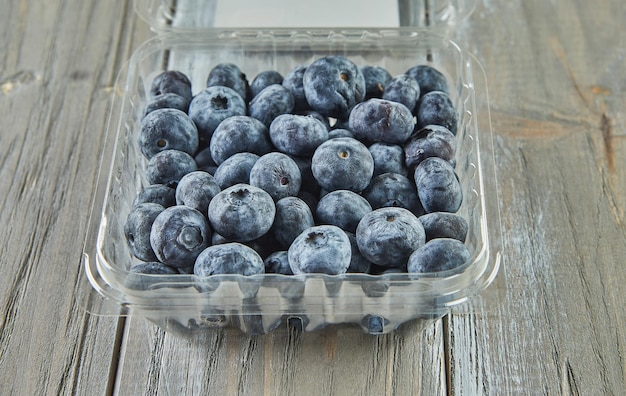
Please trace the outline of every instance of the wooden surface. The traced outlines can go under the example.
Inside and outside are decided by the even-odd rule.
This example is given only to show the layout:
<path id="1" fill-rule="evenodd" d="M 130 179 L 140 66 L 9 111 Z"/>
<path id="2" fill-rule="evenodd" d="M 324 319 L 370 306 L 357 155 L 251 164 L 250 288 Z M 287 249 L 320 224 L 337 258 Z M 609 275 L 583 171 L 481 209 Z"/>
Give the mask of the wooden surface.
<path id="1" fill-rule="evenodd" d="M 337 327 L 304 334 L 281 330 L 264 337 L 245 337 L 229 330 L 188 339 L 175 338 L 141 318 L 92 317 L 83 311 L 72 295 L 80 264 L 82 248 L 115 77 L 134 49 L 153 33 L 134 13 L 130 2 L 4 0 L 0 18 L 0 221 L 0 394 L 20 395 L 63 394 L 184 394 L 423 395 L 526 394 L 624 394 L 626 387 L 624 353 L 626 342 L 626 231 L 624 223 L 626 142 L 626 5 L 620 0 L 588 2 L 583 1 L 523 2 L 480 0 L 474 13 L 458 30 L 455 39 L 472 51 L 483 64 L 489 83 L 504 241 L 505 276 L 508 291 L 497 305 L 473 308 L 481 314 L 448 315 L 423 329 L 410 325 L 385 336 L 369 336 Z"/>

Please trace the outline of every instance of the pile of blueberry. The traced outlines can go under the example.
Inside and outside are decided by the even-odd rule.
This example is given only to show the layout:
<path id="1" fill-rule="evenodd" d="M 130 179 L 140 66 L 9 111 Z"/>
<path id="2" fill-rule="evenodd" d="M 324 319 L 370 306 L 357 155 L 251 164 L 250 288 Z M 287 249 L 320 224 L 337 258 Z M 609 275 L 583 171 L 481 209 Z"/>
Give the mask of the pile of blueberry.
<path id="1" fill-rule="evenodd" d="M 418 65 L 395 77 L 382 67 L 358 66 L 343 56 L 327 56 L 282 75 L 276 71 L 262 71 L 249 83 L 244 73 L 233 63 L 220 63 L 209 72 L 206 88 L 193 97 L 190 79 L 179 71 L 164 71 L 153 80 L 137 143 L 146 161 L 147 186 L 136 197 L 124 228 L 130 252 L 143 262 L 130 270 L 135 273 L 196 275 L 280 273 L 285 275 L 311 273 L 338 274 L 349 272 L 380 274 L 395 272 L 422 273 L 453 269 L 471 259 L 465 241 L 469 224 L 457 213 L 462 201 L 461 185 L 454 169 L 458 115 L 452 103 L 444 75 L 429 65 Z"/>

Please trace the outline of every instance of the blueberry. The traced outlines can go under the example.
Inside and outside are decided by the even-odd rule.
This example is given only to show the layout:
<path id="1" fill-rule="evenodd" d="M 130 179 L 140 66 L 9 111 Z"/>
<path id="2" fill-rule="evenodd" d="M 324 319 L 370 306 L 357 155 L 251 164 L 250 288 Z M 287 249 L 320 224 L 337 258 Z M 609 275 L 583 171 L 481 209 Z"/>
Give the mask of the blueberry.
<path id="1" fill-rule="evenodd" d="M 347 58 L 340 56 L 326 56 L 315 61 L 307 67 L 303 77 L 304 89 L 307 101 L 312 108 L 326 116 L 345 120 L 353 107 L 365 98 L 365 81 L 363 75 L 357 66 Z"/>
<path id="2" fill-rule="evenodd" d="M 211 155 L 216 164 L 219 165 L 234 154 L 242 152 L 248 152 L 260 155 L 266 154 L 272 150 L 272 146 L 267 127 L 261 122 L 253 117 L 245 116 L 234 116 L 226 119 L 219 124 L 211 137 L 210 146 Z"/>
<path id="3" fill-rule="evenodd" d="M 124 227 L 124 233 L 130 250 L 133 255 L 143 261 L 155 261 L 157 258 L 150 244 L 150 233 L 153 223 L 156 218 L 165 208 L 159 204 L 151 203 L 143 203 L 133 207 L 127 217 Z"/>
<path id="4" fill-rule="evenodd" d="M 389 324 L 389 320 L 383 317 L 376 315 L 372 315 L 368 314 L 363 317 L 361 321 L 361 326 L 369 333 L 367 334 L 379 335 L 384 333 L 384 327 Z"/>
<path id="5" fill-rule="evenodd" d="M 214 176 L 218 184 L 222 190 L 239 183 L 249 184 L 250 180 L 250 172 L 254 165 L 260 157 L 256 154 L 244 152 L 246 153 L 238 153 L 233 155 L 224 161 L 215 171 Z"/>
<path id="6" fill-rule="evenodd" d="M 305 65 L 299 65 L 292 69 L 284 78 L 282 84 L 292 95 L 294 99 L 294 110 L 310 109 L 310 107 L 307 102 L 304 90 L 303 81 L 303 77 L 305 72 L 307 68 Z"/>
<path id="7" fill-rule="evenodd" d="M 247 276 L 251 275 L 264 273 L 264 262 L 255 250 L 243 244 L 234 242 L 224 244 L 215 245 L 208 247 L 200 253 L 195 262 L 194 269 L 194 274 L 198 276 L 203 277 L 219 274 L 235 274 Z"/>
<path id="8" fill-rule="evenodd" d="M 366 65 L 359 67 L 364 77 L 366 88 L 366 92 L 365 99 L 376 98 L 381 98 L 387 85 L 392 79 L 391 74 L 383 67 Z"/>
<path id="9" fill-rule="evenodd" d="M 124 282 L 125 286 L 137 290 L 148 290 L 153 288 L 158 283 L 162 282 L 164 280 L 143 276 L 143 274 L 152 275 L 177 275 L 179 274 L 178 270 L 157 261 L 152 262 L 147 262 L 136 265 L 131 268 Z"/>
<path id="10" fill-rule="evenodd" d="M 386 84 L 382 99 L 402 103 L 412 112 L 420 96 L 420 87 L 415 79 L 405 74 L 394 77 L 387 85 Z"/>
<path id="11" fill-rule="evenodd" d="M 216 232 L 214 232 L 212 236 L 211 243 L 213 245 L 237 242 L 244 244 L 254 250 L 263 258 L 278 250 L 282 249 L 282 247 L 273 236 L 271 232 L 265 234 L 258 238 L 248 241 L 239 241 L 223 236 Z"/>
<path id="12" fill-rule="evenodd" d="M 200 139 L 209 142 L 214 131 L 221 122 L 229 117 L 240 115 L 246 115 L 246 106 L 245 102 L 237 92 L 230 88 L 223 86 L 211 86 L 198 93 L 192 100 L 189 106 L 189 115 L 196 125 Z"/>
<path id="13" fill-rule="evenodd" d="M 165 185 L 159 184 L 152 184 L 142 189 L 138 195 L 135 198 L 133 202 L 133 206 L 140 205 L 138 204 L 149 202 L 158 204 L 166 208 L 170 206 L 176 205 L 175 189 Z"/>
<path id="14" fill-rule="evenodd" d="M 357 139 L 364 141 L 381 142 L 396 144 L 400 144 L 407 140 L 413 131 L 415 123 L 413 115 L 409 109 L 401 103 L 374 98 L 362 103 L 357 104 L 351 112 L 349 118 L 349 130 L 353 132 Z"/>
<path id="15" fill-rule="evenodd" d="M 350 131 L 348 129 L 340 128 L 336 128 L 338 129 L 334 129 L 330 130 L 328 134 L 330 136 L 327 138 L 331 139 L 335 138 L 344 137 L 354 138 L 354 134 Z"/>
<path id="16" fill-rule="evenodd" d="M 152 112 L 142 119 L 141 124 L 141 129 L 139 135 L 139 147 L 143 155 L 149 159 L 157 153 L 164 150 L 173 149 L 182 151 L 191 155 L 195 154 L 199 144 L 198 133 L 196 126 L 186 113 L 176 109 L 160 109 Z"/>
<path id="17" fill-rule="evenodd" d="M 149 161 L 146 168 L 146 178 L 150 184 L 164 184 L 170 187 L 175 187 L 180 179 L 186 174 L 198 169 L 196 163 L 192 156 L 184 152 L 176 150 L 164 150 L 154 155 Z"/>
<path id="18" fill-rule="evenodd" d="M 273 223 L 276 211 L 273 199 L 267 192 L 257 187 L 245 184 L 237 184 L 218 193 L 209 204 L 208 217 L 212 227 L 215 231 L 229 239 L 241 242 L 250 241 L 260 237 L 269 231 Z"/>
<path id="19" fill-rule="evenodd" d="M 356 240 L 356 234 L 349 232 L 345 232 L 348 237 L 351 245 L 351 257 L 350 264 L 347 270 L 348 273 L 370 273 L 372 265 L 372 263 L 363 256 L 358 248 L 358 244 Z"/>
<path id="20" fill-rule="evenodd" d="M 437 238 L 430 241 L 420 248 L 413 252 L 409 259 L 407 268 L 409 273 L 427 273 L 450 270 L 459 267 L 469 260 L 471 256 L 468 249 L 463 243 L 456 239 L 448 238 Z"/>
<path id="21" fill-rule="evenodd" d="M 424 214 L 424 210 L 419 199 L 416 187 L 406 176 L 392 173 L 384 173 L 372 179 L 371 183 L 363 192 L 363 196 L 370 204 L 373 209 L 378 209 L 384 207 L 399 207 L 407 209 L 417 216 Z"/>
<path id="22" fill-rule="evenodd" d="M 177 186 L 176 191 L 176 200 L 178 205 L 184 205 L 196 209 L 205 215 L 207 212 L 209 203 L 214 196 L 221 191 L 220 187 L 214 177 L 208 173 L 203 171 L 195 171 L 189 173 L 182 177 Z"/>
<path id="23" fill-rule="evenodd" d="M 268 256 L 264 261 L 265 271 L 267 273 L 273 273 L 287 275 L 293 275 L 288 259 L 288 251 L 276 251 Z"/>
<path id="24" fill-rule="evenodd" d="M 265 88 L 273 84 L 283 84 L 283 76 L 278 72 L 274 70 L 266 70 L 268 71 L 263 71 L 256 75 L 252 82 L 250 84 L 250 91 L 252 99 L 255 96 Z"/>
<path id="25" fill-rule="evenodd" d="M 370 152 L 374 161 L 374 171 L 373 175 L 374 177 L 384 173 L 394 173 L 406 176 L 408 172 L 405 162 L 405 154 L 402 146 L 394 144 L 378 142 L 371 145 L 368 149 Z"/>
<path id="26" fill-rule="evenodd" d="M 447 128 L 437 125 L 428 125 L 415 132 L 404 145 L 406 166 L 413 169 L 418 166 L 420 162 L 429 157 L 439 157 L 451 163 L 455 162 L 454 161 L 456 150 L 456 137 Z"/>
<path id="27" fill-rule="evenodd" d="M 324 116 L 318 112 L 310 109 L 294 109 L 294 110 L 293 114 L 313 117 L 322 123 L 323 123 L 327 130 L 330 130 L 330 123 L 328 117 Z"/>
<path id="28" fill-rule="evenodd" d="M 285 154 L 277 152 L 273 152 L 261 156 L 255 163 L 250 172 L 250 184 L 266 191 L 275 201 L 288 196 L 296 196 L 300 190 L 301 182 L 301 176 L 300 171 L 295 161 Z"/>
<path id="29" fill-rule="evenodd" d="M 179 71 L 170 70 L 161 73 L 154 78 L 151 84 L 150 94 L 152 98 L 163 94 L 172 93 L 179 95 L 186 99 L 187 103 L 191 102 L 192 96 L 191 83 L 188 77 L 183 73 Z"/>
<path id="30" fill-rule="evenodd" d="M 412 252 L 425 244 L 425 234 L 422 224 L 414 214 L 404 208 L 394 207 L 387 207 L 374 210 L 363 217 L 356 230 L 356 236 L 359 249 L 363 256 L 373 263 L 380 266 L 401 268 L 405 267 L 408 259 Z"/>
<path id="31" fill-rule="evenodd" d="M 320 144 L 328 140 L 328 130 L 325 125 L 314 117 L 291 114 L 283 114 L 275 118 L 270 125 L 269 130 L 269 134 L 271 141 L 276 148 L 284 153 L 300 156 L 310 156 Z"/>
<path id="32" fill-rule="evenodd" d="M 182 205 L 167 208 L 158 215 L 153 224 L 150 236 L 151 245 L 158 259 L 163 263 L 175 268 L 185 268 L 193 265 L 198 255 L 208 246 L 211 236 L 211 229 L 205 216 L 197 210 Z"/>
<path id="33" fill-rule="evenodd" d="M 289 155 L 290 158 L 295 162 L 298 167 L 300 171 L 301 177 L 301 181 L 300 192 L 306 191 L 312 194 L 318 195 L 320 191 L 320 187 L 313 175 L 311 167 L 312 167 L 311 158 L 310 156 L 304 157 Z"/>
<path id="34" fill-rule="evenodd" d="M 440 125 L 445 127 L 456 136 L 457 131 L 458 115 L 450 98 L 446 93 L 439 91 L 433 91 L 422 96 L 417 104 L 415 113 L 417 118 L 417 123 L 416 127 L 418 130 L 429 125 Z"/>
<path id="35" fill-rule="evenodd" d="M 268 128 L 273 120 L 279 115 L 289 113 L 294 109 L 294 100 L 293 96 L 289 90 L 278 84 L 274 84 L 265 88 L 250 101 L 249 106 L 249 115 L 259 120 Z"/>
<path id="36" fill-rule="evenodd" d="M 273 228 L 274 234 L 277 240 L 284 248 L 288 248 L 296 237 L 306 229 L 315 225 L 314 219 L 311 210 L 307 204 L 299 198 L 290 196 L 281 199 L 276 202 L 276 213 Z"/>
<path id="37" fill-rule="evenodd" d="M 229 63 L 220 63 L 213 68 L 209 73 L 206 85 L 207 87 L 220 86 L 231 88 L 245 101 L 249 95 L 249 84 L 245 75 L 236 64 Z"/>
<path id="38" fill-rule="evenodd" d="M 416 168 L 414 176 L 419 198 L 426 213 L 438 212 L 456 212 L 460 207 L 463 197 L 460 183 L 458 177 L 449 163 L 441 158 L 435 157 L 430 157 L 421 162 L 419 166 Z"/>
<path id="39" fill-rule="evenodd" d="M 151 98 L 144 109 L 143 116 L 144 117 L 148 114 L 156 110 L 161 109 L 168 108 L 177 109 L 186 113 L 187 112 L 190 101 L 182 96 L 174 93 L 165 93 Z"/>
<path id="40" fill-rule="evenodd" d="M 468 231 L 468 223 L 464 218 L 454 213 L 442 212 L 433 212 L 420 216 L 419 219 L 424 227 L 426 236 L 426 241 L 437 238 L 450 238 L 465 242 Z"/>
<path id="41" fill-rule="evenodd" d="M 422 96 L 432 91 L 441 91 L 449 94 L 449 90 L 447 81 L 444 75 L 436 69 L 427 65 L 417 65 L 407 70 L 405 73 L 416 80 L 420 88 L 420 93 Z"/>
<path id="42" fill-rule="evenodd" d="M 357 140 L 352 138 L 336 138 L 327 141 L 320 145 L 313 154 L 312 161 L 312 171 L 315 178 L 321 187 L 328 191 L 332 191 L 342 189 L 359 192 L 366 188 L 370 183 L 374 168 L 374 161 L 367 147 Z"/>
<path id="43" fill-rule="evenodd" d="M 336 190 L 327 194 L 319 200 L 315 213 L 318 224 L 329 224 L 334 225 L 346 231 L 354 233 L 361 218 L 366 214 L 372 211 L 372 207 L 366 199 L 357 193 L 347 190 Z"/>
<path id="44" fill-rule="evenodd" d="M 211 155 L 210 147 L 206 147 L 199 151 L 198 151 L 194 157 L 198 168 L 198 170 L 202 170 L 211 174 L 214 175 L 216 170 L 218 166 L 213 159 Z"/>
<path id="45" fill-rule="evenodd" d="M 350 265 L 351 247 L 349 239 L 345 232 L 336 226 L 328 225 L 321 225 L 309 228 L 301 233 L 294 241 L 288 250 L 288 259 L 293 273 L 297 275 L 308 273 L 321 273 L 334 275 L 345 273 Z"/>

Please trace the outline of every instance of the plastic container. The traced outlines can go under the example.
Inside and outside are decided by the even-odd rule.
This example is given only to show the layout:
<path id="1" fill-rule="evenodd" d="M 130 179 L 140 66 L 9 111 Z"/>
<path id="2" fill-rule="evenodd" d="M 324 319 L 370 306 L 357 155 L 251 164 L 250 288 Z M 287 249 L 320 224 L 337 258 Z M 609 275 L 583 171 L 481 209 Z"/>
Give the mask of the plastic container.
<path id="1" fill-rule="evenodd" d="M 100 177 L 84 251 L 84 276 L 76 290 L 90 312 L 103 315 L 141 315 L 178 335 L 234 326 L 249 334 L 263 334 L 287 322 L 308 332 L 333 324 L 353 324 L 372 334 L 386 333 L 409 321 L 431 322 L 451 311 L 475 310 L 485 302 L 498 301 L 505 288 L 501 274 L 501 238 L 492 137 L 485 77 L 479 62 L 452 41 L 422 29 L 399 28 L 393 29 L 239 29 L 227 30 L 209 29 L 191 34 L 179 31 L 161 33 L 136 50 L 118 79 L 108 127 Z M 249 276 L 223 275 L 201 278 L 191 275 L 140 275 L 128 273 L 131 266 L 139 262 L 130 253 L 122 230 L 135 196 L 146 184 L 144 173 L 146 162 L 136 145 L 140 119 L 153 76 L 167 69 L 182 71 L 190 77 L 194 94 L 203 89 L 209 70 L 219 62 L 233 62 L 251 78 L 261 71 L 273 69 L 285 74 L 294 67 L 330 54 L 344 55 L 359 65 L 383 66 L 394 76 L 418 64 L 430 64 L 445 74 L 451 89 L 450 95 L 459 113 L 458 147 L 456 171 L 462 184 L 464 201 L 458 213 L 468 219 L 469 229 L 466 243 L 472 255 L 469 261 L 456 270 L 422 275 L 408 274 L 369 275 L 363 274 L 290 276 L 270 274 Z M 130 275 L 144 287 L 128 287 Z"/>
<path id="2" fill-rule="evenodd" d="M 283 1 L 279 0 L 263 0 L 252 2 L 244 0 L 138 0 L 134 3 L 137 14 L 149 24 L 155 32 L 178 31 L 195 32 L 209 28 L 231 28 L 306 27 L 364 27 L 373 28 L 407 26 L 418 28 L 425 28 L 432 32 L 440 34 L 449 34 L 472 13 L 475 7 L 475 0 L 376 0 L 368 2 L 361 0 L 345 0 L 339 3 L 333 0 L 320 0 L 313 2 L 302 0 Z M 235 10 L 233 15 L 225 15 L 230 10 Z"/>

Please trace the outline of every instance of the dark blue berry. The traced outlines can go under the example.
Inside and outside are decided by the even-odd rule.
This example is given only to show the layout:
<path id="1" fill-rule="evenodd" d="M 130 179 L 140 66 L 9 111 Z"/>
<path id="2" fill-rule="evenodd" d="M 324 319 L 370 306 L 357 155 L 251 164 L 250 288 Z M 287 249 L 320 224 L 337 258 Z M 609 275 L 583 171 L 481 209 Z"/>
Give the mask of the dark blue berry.
<path id="1" fill-rule="evenodd" d="M 306 229 L 315 225 L 315 222 L 311 210 L 307 204 L 299 198 L 290 196 L 281 199 L 276 202 L 276 213 L 273 226 L 274 235 L 276 239 L 284 248 L 288 248 L 296 237 Z"/>
<path id="2" fill-rule="evenodd" d="M 352 138 L 336 138 L 327 141 L 320 145 L 316 150 L 312 158 L 312 171 L 315 178 L 323 189 L 330 191 L 338 190 L 342 189 L 356 192 L 360 192 L 367 187 L 370 183 L 374 168 L 374 161 L 367 147 L 357 140 Z"/>
<path id="3" fill-rule="evenodd" d="M 346 232 L 351 244 L 351 257 L 350 264 L 347 270 L 348 273 L 370 273 L 372 265 L 372 263 L 363 256 L 358 248 L 358 244 L 356 240 L 356 235 L 350 232 Z"/>
<path id="4" fill-rule="evenodd" d="M 409 273 L 428 273 L 451 270 L 459 267 L 470 260 L 471 256 L 468 249 L 463 243 L 456 239 L 448 238 L 438 238 L 431 240 L 411 254 L 407 267 Z"/>
<path id="5" fill-rule="evenodd" d="M 328 130 L 326 126 L 315 117 L 291 114 L 283 114 L 275 118 L 272 122 L 269 128 L 269 134 L 271 141 L 276 148 L 284 153 L 300 156 L 310 156 L 320 144 L 328 140 Z"/>
<path id="6" fill-rule="evenodd" d="M 165 185 L 159 184 L 152 184 L 142 189 L 139 193 L 135 198 L 133 202 L 133 206 L 148 202 L 158 204 L 166 208 L 170 206 L 176 205 L 175 189 Z"/>
<path id="7" fill-rule="evenodd" d="M 221 244 L 211 246 L 202 251 L 195 261 L 194 270 L 194 274 L 198 276 L 203 277 L 219 274 L 237 274 L 246 276 L 264 273 L 264 265 L 263 261 L 257 252 L 253 249 L 243 244 L 235 242 Z"/>
<path id="8" fill-rule="evenodd" d="M 209 173 L 202 171 L 195 171 L 189 173 L 182 177 L 177 186 L 176 191 L 176 200 L 178 205 L 184 205 L 196 209 L 205 215 L 207 212 L 209 203 L 214 196 L 221 191 L 220 187 L 214 177 Z"/>
<path id="9" fill-rule="evenodd" d="M 228 239 L 240 242 L 250 241 L 260 237 L 269 231 L 273 223 L 276 211 L 273 199 L 267 192 L 257 187 L 246 184 L 237 184 L 220 192 L 211 200 L 208 210 L 208 216 L 210 223 L 214 230 Z"/>
<path id="10" fill-rule="evenodd" d="M 288 250 L 288 259 L 293 273 L 297 275 L 308 273 L 321 273 L 334 275 L 345 273 L 350 265 L 351 247 L 349 239 L 345 232 L 336 226 L 328 225 L 321 225 L 309 228 L 300 234 L 294 241 Z"/>
<path id="11" fill-rule="evenodd" d="M 211 155 L 210 147 L 206 147 L 199 151 L 194 157 L 197 164 L 198 170 L 202 170 L 211 174 L 214 175 L 216 170 L 218 166 L 213 159 Z"/>
<path id="12" fill-rule="evenodd" d="M 215 171 L 214 176 L 218 184 L 222 190 L 239 183 L 249 184 L 250 180 L 250 172 L 256 162 L 260 157 L 256 154 L 244 152 L 246 153 L 238 153 L 233 155 L 224 161 Z"/>
<path id="13" fill-rule="evenodd" d="M 143 116 L 144 117 L 148 114 L 156 110 L 161 109 L 168 108 L 177 109 L 186 113 L 187 113 L 190 101 L 187 99 L 177 94 L 173 93 L 165 93 L 151 98 L 144 109 Z"/>
<path id="14" fill-rule="evenodd" d="M 366 86 L 366 92 L 365 99 L 376 98 L 381 98 L 387 85 L 392 79 L 391 74 L 383 67 L 366 65 L 359 67 L 364 77 Z"/>
<path id="15" fill-rule="evenodd" d="M 414 214 L 404 208 L 392 207 L 387 207 L 375 210 L 365 215 L 359 224 L 356 231 L 357 244 L 363 256 L 376 265 L 388 267 L 404 268 L 411 253 L 425 244 L 425 234 L 422 224 Z"/>
<path id="16" fill-rule="evenodd" d="M 304 65 L 299 65 L 292 69 L 284 78 L 282 84 L 292 95 L 294 99 L 294 110 L 301 110 L 310 108 L 306 99 L 303 83 L 303 77 L 307 67 Z"/>
<path id="17" fill-rule="evenodd" d="M 271 254 L 264 260 L 265 270 L 266 273 L 273 273 L 287 275 L 293 275 L 288 259 L 288 253 L 285 249 L 280 251 L 277 251 Z"/>
<path id="18" fill-rule="evenodd" d="M 133 255 L 143 261 L 155 261 L 157 258 L 150 243 L 150 234 L 152 225 L 157 217 L 165 208 L 159 204 L 151 203 L 143 203 L 133 207 L 127 217 L 124 227 L 124 233 L 130 250 Z"/>
<path id="19" fill-rule="evenodd" d="M 151 84 L 150 95 L 152 97 L 156 97 L 163 94 L 172 93 L 179 95 L 186 99 L 187 103 L 191 102 L 192 96 L 191 83 L 188 77 L 183 73 L 179 71 L 169 70 L 161 73 L 154 78 Z"/>
<path id="20" fill-rule="evenodd" d="M 249 84 L 245 75 L 236 64 L 228 63 L 220 63 L 213 68 L 209 73 L 206 86 L 208 87 L 219 86 L 227 87 L 233 89 L 245 102 L 249 95 Z"/>
<path id="21" fill-rule="evenodd" d="M 442 212 L 434 212 L 420 216 L 419 219 L 424 226 L 426 237 L 426 241 L 437 238 L 450 238 L 465 242 L 468 231 L 468 223 L 464 218 L 454 213 Z"/>
<path id="22" fill-rule="evenodd" d="M 277 152 L 273 152 L 261 156 L 255 163 L 250 172 L 250 184 L 266 191 L 276 201 L 288 196 L 296 196 L 299 192 L 302 181 L 300 171 L 295 161 L 285 154 Z"/>
<path id="23" fill-rule="evenodd" d="M 255 96 L 265 88 L 271 85 L 276 84 L 283 84 L 283 76 L 278 72 L 274 70 L 269 70 L 258 73 L 250 84 L 250 91 L 252 99 Z"/>
<path id="24" fill-rule="evenodd" d="M 402 103 L 412 112 L 420 96 L 420 87 L 415 79 L 405 74 L 394 77 L 387 85 L 386 84 L 382 99 Z"/>
<path id="25" fill-rule="evenodd" d="M 124 285 L 129 288 L 139 290 L 149 290 L 158 287 L 159 283 L 163 282 L 162 278 L 146 276 L 144 275 L 178 275 L 180 271 L 155 260 L 154 262 L 147 262 L 136 265 L 131 268 L 124 282 Z"/>
<path id="26" fill-rule="evenodd" d="M 237 92 L 230 88 L 223 86 L 211 86 L 197 94 L 192 100 L 189 107 L 189 115 L 196 125 L 200 139 L 209 142 L 215 129 L 224 120 L 230 117 L 238 115 L 246 115 L 246 106 L 245 102 Z"/>
<path id="27" fill-rule="evenodd" d="M 350 131 L 348 129 L 340 128 L 336 128 L 338 129 L 334 129 L 330 130 L 328 134 L 330 136 L 327 138 L 331 139 L 335 138 L 344 137 L 354 138 L 354 134 Z"/>
<path id="28" fill-rule="evenodd" d="M 368 149 L 370 152 L 374 161 L 374 171 L 373 176 L 375 177 L 384 173 L 394 173 L 406 176 L 408 172 L 405 162 L 405 153 L 401 145 L 379 142 L 370 145 Z"/>
<path id="29" fill-rule="evenodd" d="M 425 159 L 431 157 L 439 157 L 451 163 L 454 162 L 456 151 L 456 137 L 447 128 L 437 125 L 428 125 L 415 132 L 404 145 L 405 157 L 406 164 L 410 169 L 414 169 Z"/>
<path id="30" fill-rule="evenodd" d="M 219 165 L 234 154 L 242 152 L 248 152 L 260 155 L 266 154 L 272 150 L 272 146 L 267 127 L 261 122 L 255 118 L 247 116 L 234 116 L 226 119 L 219 124 L 212 135 L 210 143 L 210 149 L 212 157 L 216 164 Z"/>
<path id="31" fill-rule="evenodd" d="M 449 163 L 441 158 L 435 157 L 430 157 L 421 162 L 419 166 L 416 168 L 414 176 L 419 198 L 426 213 L 438 212 L 456 212 L 460 207 L 463 196 L 461 186 L 458 177 Z"/>
<path id="32" fill-rule="evenodd" d="M 326 56 L 315 61 L 307 67 L 303 77 L 304 89 L 307 101 L 313 109 L 326 116 L 345 120 L 353 107 L 364 99 L 366 87 L 363 75 L 357 66 L 347 58 L 340 56 Z"/>
<path id="33" fill-rule="evenodd" d="M 439 91 L 433 91 L 423 95 L 417 103 L 415 112 L 417 119 L 416 130 L 431 125 L 440 125 L 445 127 L 456 136 L 457 130 L 458 114 L 450 98 L 446 93 Z"/>
<path id="34" fill-rule="evenodd" d="M 366 199 L 357 193 L 347 190 L 335 190 L 322 197 L 319 202 L 316 209 L 315 216 L 318 224 L 327 224 L 334 225 L 346 231 L 353 233 L 355 232 L 358 224 L 364 215 L 372 211 L 372 207 Z"/>
<path id="35" fill-rule="evenodd" d="M 278 84 L 274 84 L 267 87 L 254 97 L 249 104 L 249 115 L 259 120 L 268 128 L 274 119 L 279 115 L 292 112 L 294 105 L 294 98 L 290 91 Z"/>
<path id="36" fill-rule="evenodd" d="M 420 93 L 422 96 L 432 91 L 441 91 L 449 94 L 449 89 L 447 81 L 444 75 L 436 69 L 427 65 L 417 65 L 407 70 L 405 74 L 409 75 L 416 80 L 420 88 Z"/>
<path id="37" fill-rule="evenodd" d="M 373 178 L 371 184 L 362 192 L 363 196 L 370 204 L 373 209 L 378 209 L 384 207 L 399 207 L 407 209 L 417 216 L 424 214 L 424 210 L 420 202 L 415 184 L 405 176 L 393 173 L 385 173 Z"/>
<path id="38" fill-rule="evenodd" d="M 150 184 L 163 184 L 175 188 L 181 178 L 186 174 L 197 170 L 197 164 L 192 156 L 184 152 L 176 150 L 164 150 L 154 155 L 149 161 L 146 168 L 146 178 Z"/>
<path id="39" fill-rule="evenodd" d="M 186 268 L 194 264 L 197 257 L 209 244 L 211 237 L 211 230 L 207 218 L 197 210 L 181 205 L 167 208 L 158 215 L 153 224 L 150 236 L 151 245 L 158 259 L 163 263 L 175 268 Z"/>
<path id="40" fill-rule="evenodd" d="M 379 142 L 377 141 L 395 144 L 400 144 L 407 140 L 413 131 L 415 123 L 413 115 L 409 109 L 401 103 L 374 98 L 362 103 L 357 104 L 351 112 L 349 118 L 349 130 L 353 132 L 357 139 L 364 141 Z"/>
<path id="41" fill-rule="evenodd" d="M 182 151 L 191 155 L 195 154 L 199 144 L 198 133 L 196 126 L 186 113 L 176 109 L 160 109 L 152 112 L 142 119 L 138 142 L 143 155 L 149 159 L 157 153 L 166 150 L 173 149 Z"/>

